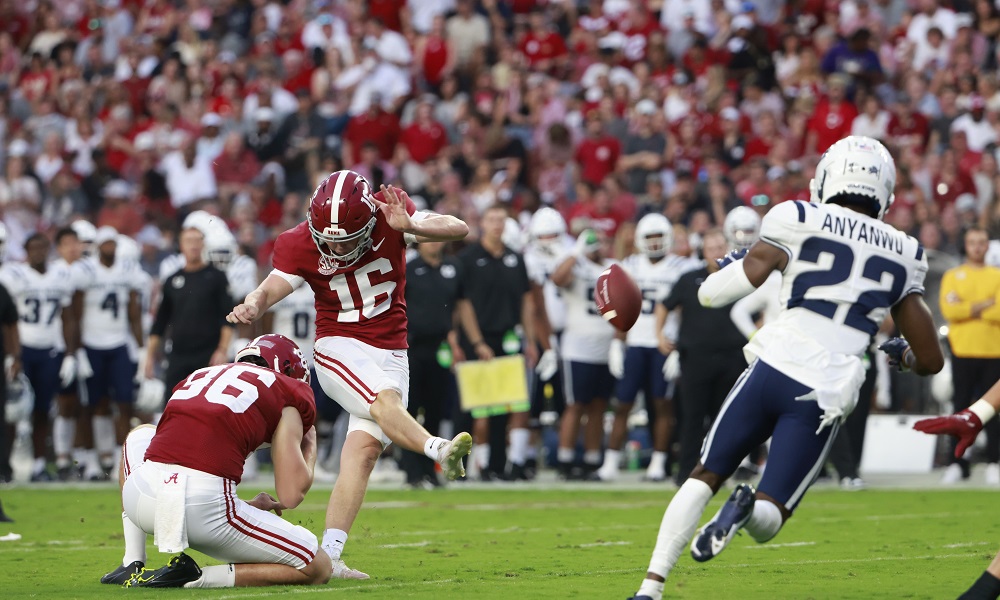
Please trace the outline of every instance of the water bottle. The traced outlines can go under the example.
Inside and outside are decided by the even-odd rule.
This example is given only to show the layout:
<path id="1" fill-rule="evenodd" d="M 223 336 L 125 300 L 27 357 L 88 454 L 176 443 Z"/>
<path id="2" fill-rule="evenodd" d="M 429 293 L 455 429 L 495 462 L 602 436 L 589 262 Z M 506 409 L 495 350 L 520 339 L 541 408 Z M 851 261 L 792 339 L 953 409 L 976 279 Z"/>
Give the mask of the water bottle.
<path id="1" fill-rule="evenodd" d="M 625 451 L 627 470 L 632 471 L 640 470 L 640 453 L 641 445 L 639 441 L 633 440 L 629 440 L 626 445 Z"/>

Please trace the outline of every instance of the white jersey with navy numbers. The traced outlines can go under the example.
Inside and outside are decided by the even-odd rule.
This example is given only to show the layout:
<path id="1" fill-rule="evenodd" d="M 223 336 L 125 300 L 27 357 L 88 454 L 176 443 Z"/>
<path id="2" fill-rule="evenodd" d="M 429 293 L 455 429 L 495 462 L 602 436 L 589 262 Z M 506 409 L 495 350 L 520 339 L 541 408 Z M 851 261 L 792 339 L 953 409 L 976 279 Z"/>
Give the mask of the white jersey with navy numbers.
<path id="1" fill-rule="evenodd" d="M 680 276 L 689 271 L 701 267 L 700 260 L 669 254 L 654 263 L 645 254 L 633 254 L 622 261 L 621 266 L 632 278 L 640 289 L 643 300 L 641 311 L 637 321 L 627 334 L 626 342 L 628 346 L 654 348 L 658 346 L 658 338 L 655 329 L 655 306 L 667 298 Z M 680 316 L 675 310 L 668 317 L 664 330 L 668 338 L 676 340 Z"/>
<path id="2" fill-rule="evenodd" d="M 530 243 L 525 249 L 524 255 L 525 267 L 530 280 L 542 287 L 547 314 L 552 330 L 558 332 L 565 329 L 567 320 L 565 301 L 559 288 L 551 282 L 550 277 L 555 270 L 565 259 L 572 246 L 572 242 L 567 235 L 562 241 L 559 251 L 554 254 L 542 251 Z"/>
<path id="3" fill-rule="evenodd" d="M 73 264 L 74 286 L 77 291 L 83 292 L 83 310 L 81 326 L 81 338 L 84 346 L 95 349 L 111 349 L 127 345 L 132 334 L 128 316 L 128 309 L 131 292 L 135 291 L 141 293 L 144 279 L 138 265 L 132 262 L 116 262 L 110 267 L 103 266 L 96 257 L 90 257 Z"/>
<path id="4" fill-rule="evenodd" d="M 72 301 L 73 287 L 64 260 L 61 264 L 47 265 L 45 273 L 41 273 L 25 263 L 6 263 L 0 270 L 0 282 L 6 287 L 17 307 L 19 317 L 18 330 L 21 344 L 30 348 L 41 349 L 55 348 L 61 350 L 65 348 L 62 325 L 62 310 Z"/>
<path id="5" fill-rule="evenodd" d="M 563 296 L 567 309 L 567 322 L 562 337 L 560 348 L 562 357 L 567 360 L 593 364 L 607 364 L 610 345 L 615 331 L 611 324 L 601 316 L 597 309 L 594 293 L 598 276 L 615 262 L 609 259 L 599 264 L 584 258 L 578 258 L 573 268 L 573 280 L 569 287 L 563 289 Z"/>
<path id="6" fill-rule="evenodd" d="M 310 369 L 313 365 L 313 348 L 315 341 L 315 322 L 316 318 L 314 293 L 311 287 L 307 285 L 301 285 L 286 297 L 269 309 L 273 314 L 273 321 L 272 332 L 284 335 L 296 343 L 301 350 Z"/>
<path id="7" fill-rule="evenodd" d="M 745 348 L 748 361 L 758 357 L 785 374 L 822 394 L 829 393 L 826 405 L 838 403 L 848 414 L 856 402 L 857 388 L 865 377 L 860 358 L 892 306 L 911 293 L 922 294 L 928 265 L 924 250 L 917 240 L 878 220 L 841 206 L 794 201 L 777 205 L 763 218 L 760 239 L 781 249 L 790 257 L 782 275 L 780 301 L 782 308 L 777 317 L 763 326 Z M 852 387 L 854 394 L 853 402 L 836 395 Z"/>
<path id="8" fill-rule="evenodd" d="M 244 255 L 236 255 L 227 268 L 226 272 L 231 294 L 233 298 L 240 302 L 250 293 L 256 289 L 259 283 L 257 264 L 252 257 Z"/>

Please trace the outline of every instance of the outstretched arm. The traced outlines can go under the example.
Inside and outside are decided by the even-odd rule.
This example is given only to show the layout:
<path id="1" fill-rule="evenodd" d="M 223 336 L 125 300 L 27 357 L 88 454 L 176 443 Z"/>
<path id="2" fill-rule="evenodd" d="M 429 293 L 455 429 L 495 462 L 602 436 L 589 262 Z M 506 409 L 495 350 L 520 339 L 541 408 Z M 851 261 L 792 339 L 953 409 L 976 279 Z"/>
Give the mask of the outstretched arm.
<path id="1" fill-rule="evenodd" d="M 389 225 L 396 230 L 413 237 L 415 242 L 442 241 L 457 241 L 465 238 L 469 231 L 468 225 L 458 218 L 448 215 L 426 215 L 420 219 L 413 219 L 406 209 L 406 203 L 407 197 L 405 192 L 397 193 L 396 188 L 383 185 L 381 189 L 385 202 L 374 198 L 375 203 L 384 214 Z"/>
<path id="2" fill-rule="evenodd" d="M 244 302 L 234 307 L 226 318 L 229 323 L 238 323 L 249 324 L 262 316 L 272 306 L 293 292 L 293 286 L 283 277 L 272 272 L 255 290 L 246 296 Z"/>

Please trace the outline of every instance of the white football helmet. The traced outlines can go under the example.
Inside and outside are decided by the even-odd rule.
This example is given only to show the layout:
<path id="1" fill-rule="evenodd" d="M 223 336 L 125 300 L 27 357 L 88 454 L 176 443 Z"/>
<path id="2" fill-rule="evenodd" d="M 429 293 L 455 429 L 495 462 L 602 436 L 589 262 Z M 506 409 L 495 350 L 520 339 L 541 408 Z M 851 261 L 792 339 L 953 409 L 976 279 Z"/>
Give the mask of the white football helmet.
<path id="1" fill-rule="evenodd" d="M 70 227 L 76 233 L 77 237 L 82 244 L 84 256 L 91 256 L 93 249 L 93 244 L 96 238 L 97 232 L 96 226 L 90 222 L 82 219 L 71 222 Z"/>
<path id="2" fill-rule="evenodd" d="M 815 203 L 824 203 L 843 195 L 853 195 L 871 198 L 877 209 L 875 216 L 882 219 L 894 200 L 894 190 L 896 179 L 896 170 L 894 161 L 888 151 L 881 142 L 867 136 L 848 136 L 832 145 L 822 156 L 816 168 L 814 177 L 810 182 L 811 201 Z"/>
<path id="3" fill-rule="evenodd" d="M 129 262 L 138 263 L 141 258 L 141 249 L 138 243 L 132 238 L 123 234 L 117 235 L 116 247 L 115 262 Z"/>
<path id="4" fill-rule="evenodd" d="M 145 413 L 154 413 L 162 410 L 166 386 L 162 380 L 155 378 L 143 379 L 140 385 L 136 396 L 135 409 L 140 412 Z"/>
<path id="5" fill-rule="evenodd" d="M 220 225 L 221 218 L 211 214 L 203 210 L 197 210 L 190 213 L 184 220 L 182 225 L 182 229 L 188 229 L 192 228 L 197 229 L 203 233 L 203 235 L 207 237 L 213 228 Z"/>
<path id="6" fill-rule="evenodd" d="M 673 228 L 670 222 L 664 215 L 657 213 L 650 213 L 640 219 L 635 228 L 634 243 L 637 250 L 649 258 L 661 258 L 670 252 L 673 246 Z"/>
<path id="7" fill-rule="evenodd" d="M 4 417 L 7 423 L 13 425 L 20 421 L 29 419 L 33 410 L 34 404 L 34 392 L 26 375 L 22 372 L 17 375 L 13 380 L 7 383 L 7 400 Z"/>
<path id="8" fill-rule="evenodd" d="M 501 239 L 504 245 L 514 251 L 519 253 L 523 252 L 524 246 L 524 235 L 518 222 L 515 218 L 508 217 L 505 222 L 504 230 Z"/>
<path id="9" fill-rule="evenodd" d="M 566 222 L 558 211 L 550 207 L 542 207 L 532 215 L 528 229 L 531 243 L 543 252 L 554 255 L 558 254 L 563 244 L 563 239 L 567 230 Z"/>
<path id="10" fill-rule="evenodd" d="M 746 206 L 738 206 L 729 212 L 725 219 L 723 229 L 726 238 L 731 248 L 735 250 L 748 249 L 756 242 L 759 237 L 761 224 L 761 219 L 757 212 Z"/>
<path id="11" fill-rule="evenodd" d="M 237 241 L 229 229 L 220 222 L 213 225 L 205 235 L 205 261 L 225 273 L 238 253 Z"/>

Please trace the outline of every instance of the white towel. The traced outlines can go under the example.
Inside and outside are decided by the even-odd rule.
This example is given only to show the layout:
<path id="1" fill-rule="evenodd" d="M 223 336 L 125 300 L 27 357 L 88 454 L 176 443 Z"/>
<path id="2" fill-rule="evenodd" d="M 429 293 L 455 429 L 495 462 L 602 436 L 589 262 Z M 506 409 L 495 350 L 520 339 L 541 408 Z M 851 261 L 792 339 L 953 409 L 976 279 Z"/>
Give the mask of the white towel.
<path id="1" fill-rule="evenodd" d="M 157 494 L 154 525 L 154 543 L 158 548 L 160 552 L 171 554 L 184 551 L 188 546 L 188 541 L 186 527 L 186 473 L 167 469 L 160 469 L 162 483 Z"/>

